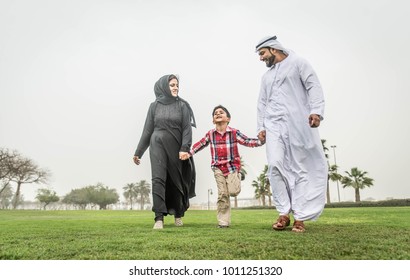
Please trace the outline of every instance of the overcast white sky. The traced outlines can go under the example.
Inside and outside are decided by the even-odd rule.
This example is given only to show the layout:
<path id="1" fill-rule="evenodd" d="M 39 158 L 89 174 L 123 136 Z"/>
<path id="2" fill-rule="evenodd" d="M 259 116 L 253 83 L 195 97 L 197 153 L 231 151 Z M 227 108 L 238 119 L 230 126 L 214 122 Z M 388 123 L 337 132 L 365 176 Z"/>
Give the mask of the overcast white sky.
<path id="1" fill-rule="evenodd" d="M 149 104 L 154 100 L 153 85 L 162 75 L 172 73 L 180 74 L 180 96 L 189 101 L 195 113 L 198 125 L 194 132 L 194 141 L 199 140 L 212 126 L 211 110 L 221 103 L 232 113 L 231 125 L 249 136 L 256 137 L 256 106 L 261 76 L 267 69 L 254 52 L 254 45 L 264 36 L 277 35 L 282 44 L 309 60 L 318 74 L 325 92 L 326 104 L 325 118 L 320 128 L 321 138 L 327 140 L 327 146 L 336 145 L 337 164 L 342 172 L 354 167 L 368 172 L 368 176 L 374 179 L 374 186 L 361 191 L 361 199 L 410 198 L 410 186 L 407 178 L 410 155 L 409 107 L 410 103 L 410 57 L 406 54 L 410 48 L 409 5 L 406 0 L 284 1 L 269 0 L 257 1 L 232 0 L 180 1 L 153 0 L 149 1 L 124 1 L 82 0 L 60 1 L 0 0 L 0 147 L 15 149 L 52 172 L 52 178 L 48 185 L 62 197 L 72 189 L 100 182 L 118 190 L 122 197 L 123 187 L 128 183 L 152 179 L 148 151 L 139 167 L 133 164 L 132 157 L 142 131 Z M 240 146 L 240 151 L 247 166 L 248 175 L 242 186 L 241 198 L 253 197 L 251 183 L 266 165 L 265 148 L 249 148 Z M 197 196 L 191 203 L 207 202 L 208 188 L 216 189 L 210 166 L 210 155 L 207 149 L 195 155 L 197 171 Z M 26 199 L 34 199 L 38 185 L 24 185 L 22 191 Z M 340 188 L 342 200 L 354 200 L 354 190 Z M 336 184 L 331 182 L 331 199 L 337 201 Z M 333 151 L 330 149 L 330 164 L 334 163 Z M 210 200 L 217 201 L 215 193 Z"/>

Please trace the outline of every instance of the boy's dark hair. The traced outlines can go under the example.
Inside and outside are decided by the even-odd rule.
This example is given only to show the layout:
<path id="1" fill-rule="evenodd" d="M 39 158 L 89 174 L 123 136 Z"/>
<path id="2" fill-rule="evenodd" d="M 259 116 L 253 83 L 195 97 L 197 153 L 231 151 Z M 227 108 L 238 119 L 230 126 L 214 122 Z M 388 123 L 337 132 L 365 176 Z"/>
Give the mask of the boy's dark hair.
<path id="1" fill-rule="evenodd" d="M 224 106 L 220 105 L 219 105 L 215 107 L 212 112 L 212 117 L 217 109 L 221 109 L 226 112 L 227 115 L 230 119 L 231 117 L 231 116 L 229 112 Z"/>

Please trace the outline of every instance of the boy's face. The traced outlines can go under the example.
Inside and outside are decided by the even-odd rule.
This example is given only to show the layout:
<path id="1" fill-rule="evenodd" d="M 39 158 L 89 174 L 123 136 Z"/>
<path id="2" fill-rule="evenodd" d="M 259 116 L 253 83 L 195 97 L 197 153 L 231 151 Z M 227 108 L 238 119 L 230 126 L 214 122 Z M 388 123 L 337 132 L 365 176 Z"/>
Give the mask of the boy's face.
<path id="1" fill-rule="evenodd" d="M 228 123 L 230 122 L 230 118 L 229 118 L 224 110 L 220 108 L 217 108 L 214 113 L 213 118 L 213 122 L 214 124 L 219 123 Z"/>

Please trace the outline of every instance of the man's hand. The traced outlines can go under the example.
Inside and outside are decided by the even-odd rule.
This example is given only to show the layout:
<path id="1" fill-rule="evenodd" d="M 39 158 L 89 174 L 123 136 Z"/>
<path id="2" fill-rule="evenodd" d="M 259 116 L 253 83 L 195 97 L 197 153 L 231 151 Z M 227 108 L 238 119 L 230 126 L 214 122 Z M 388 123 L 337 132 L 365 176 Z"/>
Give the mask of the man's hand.
<path id="1" fill-rule="evenodd" d="M 320 116 L 316 114 L 311 114 L 309 117 L 309 123 L 310 127 L 314 128 L 319 127 L 320 123 Z"/>
<path id="2" fill-rule="evenodd" d="M 263 143 L 267 142 L 266 141 L 266 131 L 264 130 L 262 131 L 260 131 L 258 135 L 258 139 Z"/>

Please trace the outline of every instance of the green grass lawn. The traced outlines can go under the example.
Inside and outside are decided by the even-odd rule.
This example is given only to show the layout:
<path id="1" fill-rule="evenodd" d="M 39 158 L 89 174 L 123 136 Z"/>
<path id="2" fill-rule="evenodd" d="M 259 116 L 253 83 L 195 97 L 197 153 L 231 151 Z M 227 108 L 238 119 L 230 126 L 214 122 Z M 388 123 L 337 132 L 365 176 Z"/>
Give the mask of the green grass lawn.
<path id="1" fill-rule="evenodd" d="M 251 210 L 233 209 L 232 214 L 232 226 L 227 229 L 216 229 L 216 211 L 189 210 L 186 214 L 183 227 L 174 227 L 172 216 L 166 217 L 164 230 L 152 230 L 153 222 L 153 213 L 149 211 L 58 211 L 4 210 L 0 211 L 0 259 L 7 260 L 194 260 L 353 260 L 410 260 L 410 207 L 367 207 L 365 208 L 326 208 L 317 222 L 306 222 L 307 232 L 300 234 L 291 232 L 291 228 L 282 232 L 271 231 L 271 225 L 277 216 L 276 210 Z"/>

